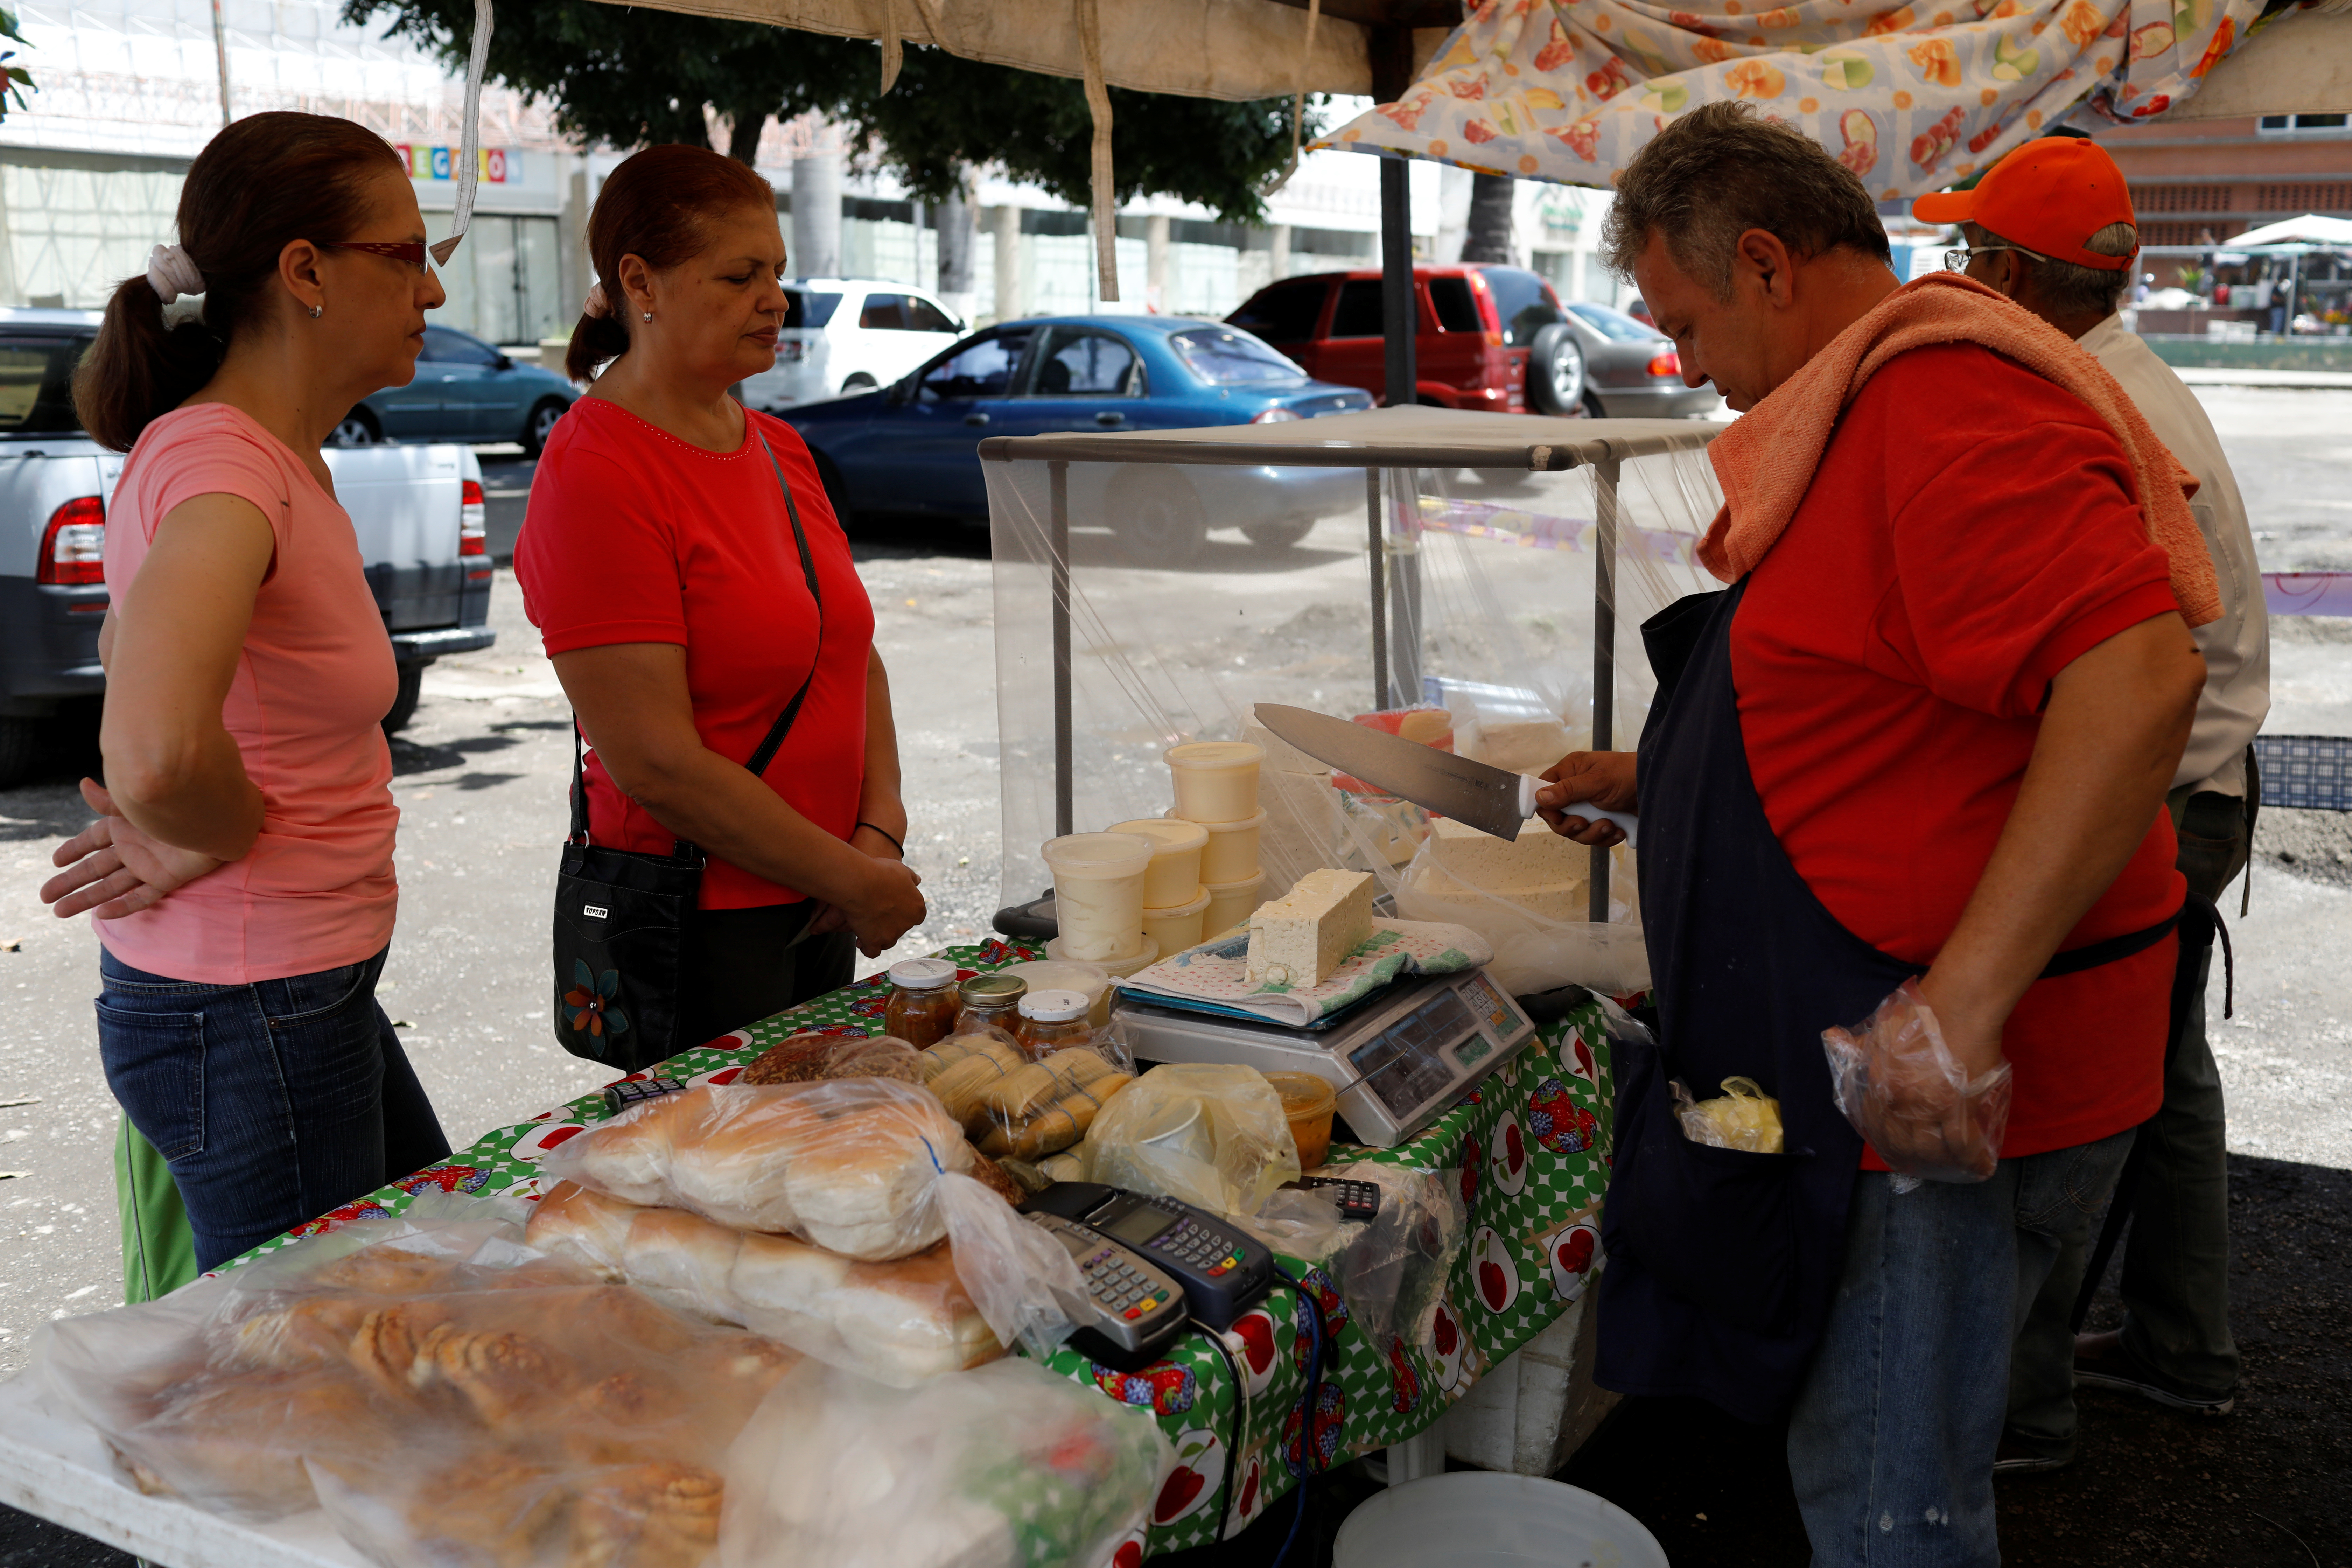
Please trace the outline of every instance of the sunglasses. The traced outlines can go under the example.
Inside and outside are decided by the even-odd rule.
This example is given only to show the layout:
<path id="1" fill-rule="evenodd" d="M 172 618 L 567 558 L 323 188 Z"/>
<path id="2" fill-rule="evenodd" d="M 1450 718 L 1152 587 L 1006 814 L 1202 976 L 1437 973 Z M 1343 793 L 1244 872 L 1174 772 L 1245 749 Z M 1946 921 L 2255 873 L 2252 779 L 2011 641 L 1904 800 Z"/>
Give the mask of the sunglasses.
<path id="1" fill-rule="evenodd" d="M 416 268 L 421 272 L 427 272 L 427 246 L 422 242 L 319 242 L 326 247 L 358 251 L 390 258 Z"/>

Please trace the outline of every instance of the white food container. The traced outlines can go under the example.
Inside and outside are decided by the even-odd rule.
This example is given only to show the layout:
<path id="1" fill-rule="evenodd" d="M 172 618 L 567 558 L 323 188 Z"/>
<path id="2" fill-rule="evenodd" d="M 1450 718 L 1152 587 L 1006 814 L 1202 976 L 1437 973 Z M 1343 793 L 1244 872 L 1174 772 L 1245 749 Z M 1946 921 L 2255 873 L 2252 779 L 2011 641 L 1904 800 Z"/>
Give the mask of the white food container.
<path id="1" fill-rule="evenodd" d="M 1196 889 L 1194 898 L 1183 906 L 1165 909 L 1145 908 L 1142 923 L 1146 938 L 1156 942 L 1163 953 L 1175 953 L 1199 944 L 1203 940 L 1205 917 L 1212 897 L 1204 888 Z"/>
<path id="2" fill-rule="evenodd" d="M 1217 937 L 1247 921 L 1261 901 L 1259 895 L 1265 881 L 1264 874 L 1254 871 L 1249 877 L 1234 882 L 1203 884 L 1208 903 L 1203 914 L 1202 941 Z"/>
<path id="3" fill-rule="evenodd" d="M 1256 875 L 1260 869 L 1259 852 L 1261 832 L 1267 819 L 1267 813 L 1261 809 L 1250 817 L 1231 823 L 1199 824 L 1207 829 L 1207 843 L 1202 857 L 1200 881 L 1205 886 L 1239 881 Z"/>
<path id="4" fill-rule="evenodd" d="M 1145 881 L 1155 841 L 1136 834 L 1093 833 L 1066 835 L 1045 842 L 1040 851 L 1054 875 L 1061 956 L 1095 963 L 1136 956 L 1143 948 L 1142 916 Z"/>
<path id="5" fill-rule="evenodd" d="M 1109 970 L 1100 964 L 1065 960 L 1046 959 L 1007 965 L 998 973 L 1016 975 L 1026 982 L 1032 994 L 1047 990 L 1070 990 L 1083 993 L 1089 1000 L 1089 1017 L 1097 1027 L 1108 1023 L 1111 996 Z"/>
<path id="6" fill-rule="evenodd" d="M 1114 825 L 1108 832 L 1142 835 L 1154 840 L 1155 847 L 1147 875 L 1144 902 L 1147 910 L 1180 908 L 1197 897 L 1202 879 L 1202 861 L 1209 844 L 1209 828 L 1178 818 L 1134 819 Z"/>
<path id="7" fill-rule="evenodd" d="M 1173 777 L 1175 806 L 1169 816 L 1204 824 L 1223 824 L 1244 820 L 1258 814 L 1258 773 L 1265 756 L 1265 749 L 1250 742 L 1192 742 L 1170 748 L 1162 754 Z"/>

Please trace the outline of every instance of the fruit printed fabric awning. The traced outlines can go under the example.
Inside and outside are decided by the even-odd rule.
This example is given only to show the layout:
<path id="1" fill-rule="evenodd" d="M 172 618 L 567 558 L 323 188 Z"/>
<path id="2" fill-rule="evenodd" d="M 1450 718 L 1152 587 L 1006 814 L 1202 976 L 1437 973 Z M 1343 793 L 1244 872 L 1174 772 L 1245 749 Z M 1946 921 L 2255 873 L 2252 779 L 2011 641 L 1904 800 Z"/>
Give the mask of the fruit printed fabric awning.
<path id="1" fill-rule="evenodd" d="M 1962 180 L 2054 124 L 2086 98 L 2095 112 L 2124 124 L 2155 117 L 2196 93 L 2201 78 L 2242 43 L 2263 9 L 2258 0 L 1836 0 L 1776 5 L 1750 0 L 1688 0 L 1690 10 L 1617 0 L 1485 0 L 1455 32 L 1402 100 L 1366 112 L 1318 145 L 1447 162 L 1486 172 L 1604 187 L 1660 127 L 1692 105 L 1742 98 L 1822 142 L 1882 200 L 1906 198 Z"/>

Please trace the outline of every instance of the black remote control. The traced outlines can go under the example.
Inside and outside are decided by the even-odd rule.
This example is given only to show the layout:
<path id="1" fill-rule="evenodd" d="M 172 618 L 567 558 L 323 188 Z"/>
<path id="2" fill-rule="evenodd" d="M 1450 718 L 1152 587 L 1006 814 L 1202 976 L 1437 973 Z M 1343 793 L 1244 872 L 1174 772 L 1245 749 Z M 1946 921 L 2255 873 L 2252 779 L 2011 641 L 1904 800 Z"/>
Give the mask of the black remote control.
<path id="1" fill-rule="evenodd" d="M 1336 1177 L 1311 1176 L 1286 1185 L 1317 1193 L 1337 1205 L 1343 1220 L 1370 1222 L 1378 1215 L 1381 1193 L 1381 1187 L 1372 1182 Z"/>
<path id="2" fill-rule="evenodd" d="M 648 1079 L 624 1079 L 607 1085 L 604 1090 L 604 1097 L 611 1112 L 617 1115 L 635 1106 L 667 1094 L 682 1091 L 687 1086 L 682 1080 L 667 1078 L 656 1078 Z"/>

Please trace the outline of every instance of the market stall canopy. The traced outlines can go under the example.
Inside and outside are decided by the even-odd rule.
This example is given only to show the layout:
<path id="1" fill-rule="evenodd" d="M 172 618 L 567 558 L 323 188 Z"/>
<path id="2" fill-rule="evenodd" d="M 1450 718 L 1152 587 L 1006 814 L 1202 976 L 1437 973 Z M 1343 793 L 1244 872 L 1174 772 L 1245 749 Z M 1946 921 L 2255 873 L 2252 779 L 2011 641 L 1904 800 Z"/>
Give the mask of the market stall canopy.
<path id="1" fill-rule="evenodd" d="M 2184 102 L 2177 102 L 2163 117 L 2168 121 L 2214 120 L 2283 113 L 2338 111 L 2352 102 L 2352 11 L 2335 0 L 2332 10 L 2309 7 L 2290 26 L 2264 26 L 2205 78 L 2197 92 Z"/>
<path id="2" fill-rule="evenodd" d="M 2232 248 L 2281 245 L 2352 246 L 2352 220 L 2307 214 L 2301 216 L 2268 225 L 2230 237 L 2224 242 Z"/>
<path id="3" fill-rule="evenodd" d="M 1299 90 L 1361 95 L 1371 91 L 1369 16 L 1408 26 L 1434 7 L 1420 3 L 1368 5 L 1361 0 L 1326 0 L 1313 18 L 1306 7 L 1265 0 L 1090 0 L 1099 23 L 1101 78 L 1109 84 L 1133 89 L 1237 100 L 1287 95 Z M 654 8 L 777 26 L 837 36 L 942 47 L 963 58 L 1059 76 L 1083 78 L 1087 65 L 1072 0 L 649 0 Z"/>
<path id="4" fill-rule="evenodd" d="M 1363 114 L 1318 146 L 1441 161 L 1492 173 L 1603 187 L 1671 118 L 1701 102 L 1744 99 L 1821 141 L 1882 200 L 1906 199 L 1959 181 L 2063 119 L 2086 98 L 2092 110 L 2124 124 L 2149 120 L 2189 101 L 2255 26 L 2329 25 L 2343 38 L 2345 16 L 2300 17 L 2292 9 L 2263 20 L 2262 0 L 1922 0 L 1868 7 L 1812 0 L 1783 5 L 1696 0 L 1675 11 L 1617 0 L 1491 0 L 1466 21 L 1402 98 Z M 2342 108 L 2340 92 L 2297 107 Z"/>

